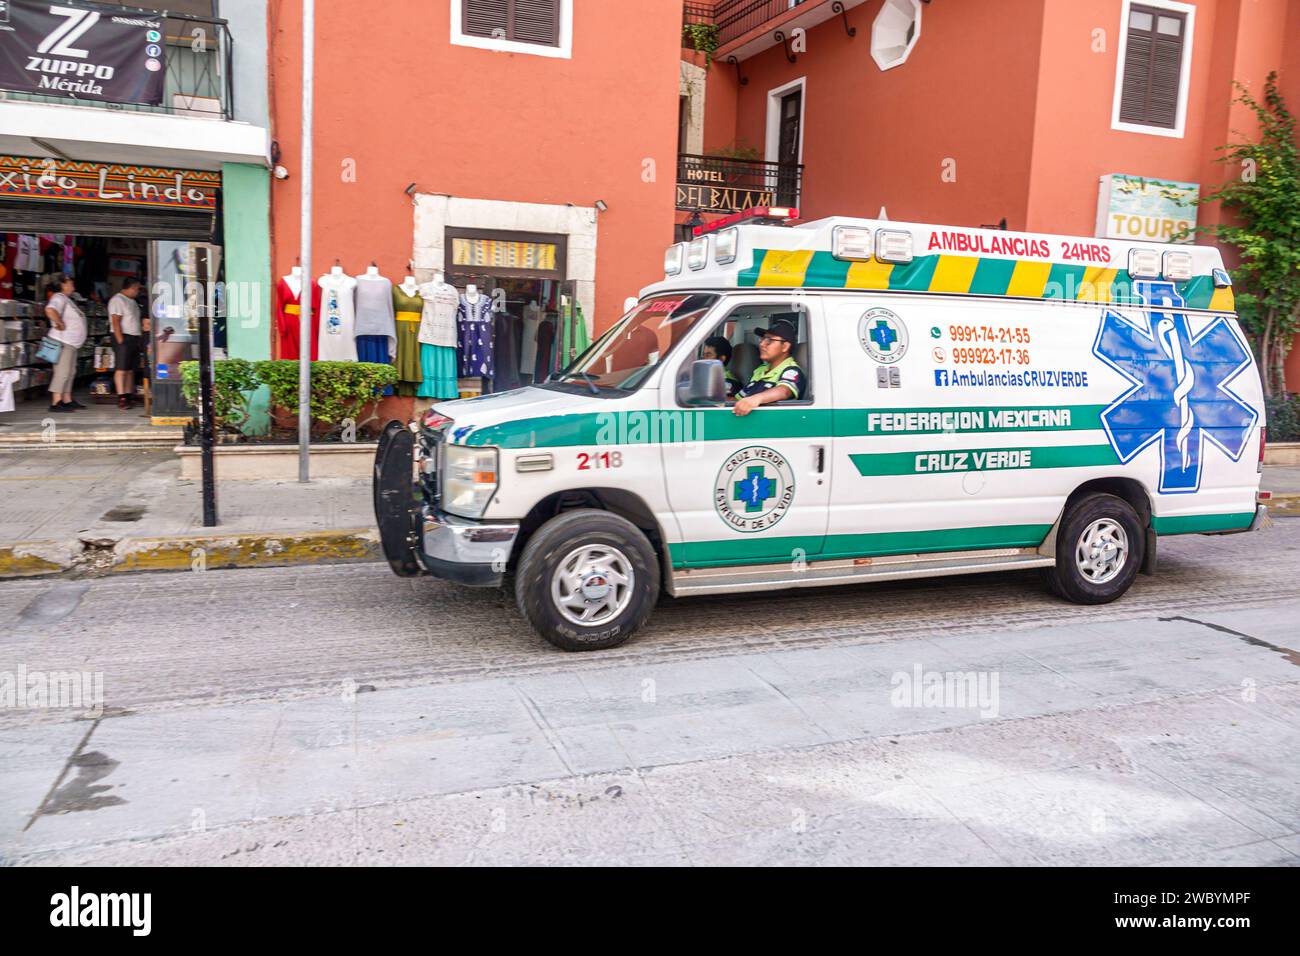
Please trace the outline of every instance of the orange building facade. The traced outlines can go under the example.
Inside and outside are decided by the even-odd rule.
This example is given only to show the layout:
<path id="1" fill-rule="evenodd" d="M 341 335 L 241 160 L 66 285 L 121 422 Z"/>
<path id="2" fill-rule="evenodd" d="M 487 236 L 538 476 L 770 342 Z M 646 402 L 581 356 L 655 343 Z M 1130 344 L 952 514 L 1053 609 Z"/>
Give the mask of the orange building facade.
<path id="1" fill-rule="evenodd" d="M 1255 134 L 1255 116 L 1234 100 L 1234 82 L 1259 95 L 1268 73 L 1278 70 L 1283 93 L 1294 110 L 1300 109 L 1300 0 L 793 0 L 707 0 L 686 5 L 686 21 L 711 24 L 719 43 L 706 70 L 699 52 L 684 52 L 680 95 L 691 104 L 680 139 L 692 139 L 704 155 L 742 156 L 772 166 L 749 180 L 770 186 L 797 182 L 799 188 L 740 195 L 796 205 L 805 220 L 843 214 L 973 226 L 1005 224 L 1008 229 L 1091 236 L 1117 227 L 1135 238 L 1160 239 L 1167 210 L 1135 207 L 1126 192 L 1131 183 L 1152 184 L 1149 193 L 1195 185 L 1201 195 L 1241 172 L 1218 162 L 1217 147 Z M 698 195 L 678 190 L 678 223 L 712 218 L 686 209 Z M 1191 214 L 1201 226 L 1217 222 L 1218 208 L 1204 205 Z M 1300 390 L 1300 350 L 1294 350 L 1289 365 L 1291 390 Z"/>
<path id="2" fill-rule="evenodd" d="M 320 275 L 336 264 L 355 276 L 373 263 L 396 284 L 410 272 L 422 283 L 440 269 L 453 281 L 526 288 L 536 297 L 542 281 L 572 289 L 589 326 L 598 332 L 620 316 L 624 299 L 661 275 L 662 252 L 671 239 L 677 105 L 673 84 L 680 52 L 681 0 L 555 0 L 553 21 L 538 24 L 525 7 L 502 29 L 488 19 L 508 4 L 465 0 L 388 0 L 363 6 L 316 3 L 313 273 Z M 278 163 L 289 175 L 272 186 L 272 273 L 285 276 L 298 260 L 300 237 L 301 2 L 274 0 L 269 4 L 273 133 Z M 453 246 L 469 250 L 466 263 L 453 263 Z"/>

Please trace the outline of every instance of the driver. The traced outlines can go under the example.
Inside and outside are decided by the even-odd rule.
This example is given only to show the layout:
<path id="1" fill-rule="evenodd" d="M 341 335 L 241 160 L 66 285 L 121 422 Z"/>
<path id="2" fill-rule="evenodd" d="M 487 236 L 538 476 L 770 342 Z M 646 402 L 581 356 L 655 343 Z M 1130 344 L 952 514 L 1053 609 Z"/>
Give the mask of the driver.
<path id="1" fill-rule="evenodd" d="M 793 320 L 797 320 L 798 313 L 782 313 L 774 316 L 770 328 L 755 330 L 760 337 L 759 352 L 762 363 L 753 372 L 750 382 L 738 391 L 733 411 L 738 416 L 745 416 L 760 405 L 802 398 L 805 391 L 805 373 L 795 362 L 792 354 L 798 336 Z"/>

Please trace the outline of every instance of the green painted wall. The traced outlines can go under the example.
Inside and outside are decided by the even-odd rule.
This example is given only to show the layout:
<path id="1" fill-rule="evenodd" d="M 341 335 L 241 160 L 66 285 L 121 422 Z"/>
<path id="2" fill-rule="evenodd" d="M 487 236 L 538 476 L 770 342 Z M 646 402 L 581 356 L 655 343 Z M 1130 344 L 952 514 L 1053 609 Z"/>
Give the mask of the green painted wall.
<path id="1" fill-rule="evenodd" d="M 272 312 L 271 256 L 269 227 L 270 171 L 259 165 L 226 163 L 222 170 L 224 246 L 227 320 L 227 352 L 230 357 L 254 361 L 271 358 Z M 249 434 L 265 434 L 270 428 L 268 391 L 264 386 L 254 395 L 250 405 L 250 418 L 243 430 Z"/>

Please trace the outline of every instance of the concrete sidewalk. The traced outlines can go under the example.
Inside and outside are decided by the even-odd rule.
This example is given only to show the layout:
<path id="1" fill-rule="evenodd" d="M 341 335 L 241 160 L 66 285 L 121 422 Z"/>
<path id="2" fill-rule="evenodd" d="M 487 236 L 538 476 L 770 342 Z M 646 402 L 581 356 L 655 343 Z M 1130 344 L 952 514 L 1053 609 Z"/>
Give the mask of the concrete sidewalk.
<path id="1" fill-rule="evenodd" d="M 318 479 L 304 485 L 294 481 L 263 480 L 217 481 L 219 527 L 203 528 L 200 481 L 180 479 L 180 462 L 171 450 L 59 447 L 0 450 L 0 579 L 66 573 L 101 574 L 140 570 L 192 570 L 200 561 L 205 568 L 280 566 L 383 559 L 374 520 L 370 479 Z M 1262 488 L 1274 494 L 1269 508 L 1276 514 L 1300 514 L 1300 466 L 1265 466 Z"/>
<path id="2" fill-rule="evenodd" d="M 190 570 L 200 562 L 207 568 L 273 566 L 379 559 L 380 555 L 369 480 L 320 479 L 303 486 L 295 481 L 227 481 L 218 483 L 218 527 L 204 528 L 200 482 L 180 479 L 180 462 L 170 450 L 43 448 L 0 452 L 0 493 L 7 504 L 0 512 L 0 578 L 74 572 L 98 574 L 137 570 Z"/>

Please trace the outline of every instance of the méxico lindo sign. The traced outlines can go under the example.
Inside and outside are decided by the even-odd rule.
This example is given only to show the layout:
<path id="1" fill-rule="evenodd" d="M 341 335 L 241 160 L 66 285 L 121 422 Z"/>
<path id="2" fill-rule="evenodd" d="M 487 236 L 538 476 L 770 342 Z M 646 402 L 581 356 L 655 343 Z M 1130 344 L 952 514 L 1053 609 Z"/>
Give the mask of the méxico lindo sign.
<path id="1" fill-rule="evenodd" d="M 156 15 L 33 0 L 0 0 L 0 88 L 21 92 L 106 102 L 161 105 L 163 101 L 165 65 L 164 20 Z"/>
<path id="2" fill-rule="evenodd" d="M 212 212 L 215 208 L 221 181 L 221 175 L 215 172 L 144 166 L 133 166 L 0 155 L 0 199 L 43 200 L 96 203 Z"/>

